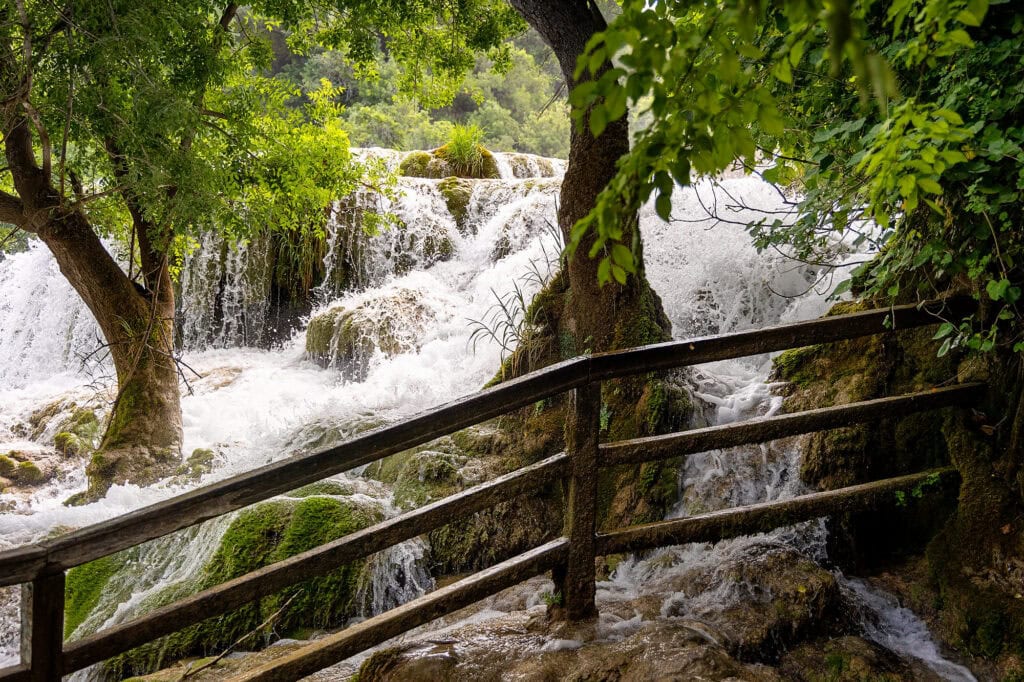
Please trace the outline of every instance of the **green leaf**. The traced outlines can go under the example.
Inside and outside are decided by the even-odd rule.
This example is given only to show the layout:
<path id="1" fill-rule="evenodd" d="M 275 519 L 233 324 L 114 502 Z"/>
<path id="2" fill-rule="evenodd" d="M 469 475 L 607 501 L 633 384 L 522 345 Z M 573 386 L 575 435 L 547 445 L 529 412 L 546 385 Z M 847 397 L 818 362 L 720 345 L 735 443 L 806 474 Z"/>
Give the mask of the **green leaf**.
<path id="1" fill-rule="evenodd" d="M 924 191 L 933 194 L 942 194 L 943 192 L 941 185 L 933 179 L 927 178 L 918 178 L 917 181 L 918 186 Z"/>
<path id="2" fill-rule="evenodd" d="M 938 351 L 937 354 L 938 357 L 943 357 L 948 353 L 952 346 L 952 337 L 947 337 L 943 342 Z"/>
<path id="3" fill-rule="evenodd" d="M 996 301 L 1004 298 L 1010 287 L 1010 280 L 1003 278 L 999 280 L 992 279 L 988 281 L 986 285 L 986 291 L 990 298 L 992 300 Z"/>
<path id="4" fill-rule="evenodd" d="M 635 272 L 634 256 L 632 252 L 628 247 L 621 243 L 616 243 L 612 245 L 611 253 L 611 257 L 613 264 L 618 265 L 628 272 Z"/>
<path id="5" fill-rule="evenodd" d="M 670 196 L 662 192 L 657 198 L 655 204 L 656 213 L 661 219 L 667 222 L 671 217 L 672 205 Z"/>
<path id="6" fill-rule="evenodd" d="M 610 273 L 611 263 L 610 258 L 606 257 L 601 259 L 600 263 L 598 264 L 597 275 L 599 285 L 602 285 L 610 281 Z"/>
<path id="7" fill-rule="evenodd" d="M 936 340 L 949 336 L 956 328 L 954 324 L 950 322 L 944 322 L 939 328 L 935 334 L 931 339 Z"/>
<path id="8" fill-rule="evenodd" d="M 772 68 L 772 74 L 779 80 L 788 84 L 793 84 L 791 65 L 788 60 L 781 60 L 776 62 Z"/>
<path id="9" fill-rule="evenodd" d="M 840 282 L 831 293 L 830 297 L 835 298 L 847 292 L 851 289 L 852 283 L 852 279 L 848 278 Z"/>
<path id="10" fill-rule="evenodd" d="M 597 105 L 591 110 L 589 122 L 590 131 L 594 138 L 599 138 L 606 128 L 608 121 L 607 113 L 604 107 Z"/>

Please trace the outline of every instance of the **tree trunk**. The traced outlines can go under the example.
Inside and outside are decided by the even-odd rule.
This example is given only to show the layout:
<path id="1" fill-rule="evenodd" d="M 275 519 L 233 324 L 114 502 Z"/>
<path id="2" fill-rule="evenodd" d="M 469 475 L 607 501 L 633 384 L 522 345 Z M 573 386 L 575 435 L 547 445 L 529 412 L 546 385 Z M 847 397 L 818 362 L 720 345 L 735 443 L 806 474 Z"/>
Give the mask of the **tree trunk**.
<path id="1" fill-rule="evenodd" d="M 668 340 L 671 336 L 671 324 L 664 314 L 660 300 L 650 287 L 644 275 L 641 246 L 637 252 L 638 272 L 623 285 L 612 282 L 600 287 L 597 275 L 599 260 L 588 256 L 594 237 L 587 234 L 568 263 L 568 286 L 572 293 L 563 330 L 574 336 L 576 352 L 598 352 Z M 569 157 L 561 190 L 558 218 L 560 228 L 567 241 L 576 222 L 585 217 L 595 205 L 597 197 L 615 175 L 617 160 L 629 150 L 628 120 L 624 117 L 608 125 L 599 138 L 594 138 L 587 127 L 572 127 Z M 511 0 L 511 4 L 538 32 L 555 53 L 566 82 L 570 89 L 577 83 L 574 74 L 577 61 L 591 36 L 607 27 L 606 21 L 592 0 Z M 623 242 L 640 244 L 635 217 L 624 231 Z"/>
<path id="2" fill-rule="evenodd" d="M 145 287 L 134 284 L 111 256 L 81 211 L 64 203 L 51 183 L 47 167 L 36 164 L 28 120 L 10 107 L 4 112 L 5 151 L 19 197 L 5 196 L 4 219 L 38 236 L 51 250 L 62 272 L 89 308 L 106 339 L 115 368 L 119 389 L 102 444 L 88 466 L 89 490 L 78 501 L 98 498 L 114 483 L 147 484 L 171 472 L 179 462 L 182 435 L 177 370 L 173 357 L 174 296 L 166 261 L 153 250 L 147 238 L 140 235 Z"/>
<path id="3" fill-rule="evenodd" d="M 613 282 L 599 286 L 597 271 L 600 259 L 588 257 L 595 236 L 587 235 L 570 258 L 564 271 L 534 300 L 534 307 L 542 307 L 547 328 L 535 342 L 540 348 L 517 351 L 502 372 L 515 375 L 575 354 L 599 352 L 670 340 L 672 328 L 659 299 L 645 277 L 637 217 L 624 227 L 623 242 L 636 244 L 637 274 L 630 276 L 624 286 Z M 602 388 L 601 439 L 619 440 L 678 430 L 689 424 L 692 403 L 683 388 L 651 374 L 604 382 Z M 625 117 L 608 125 L 599 138 L 593 138 L 588 127 L 572 129 L 569 158 L 561 190 L 558 218 L 561 231 L 568 242 L 573 226 L 594 208 L 598 196 L 615 176 L 617 160 L 629 150 L 628 122 Z M 604 528 L 658 520 L 677 500 L 677 462 L 669 460 L 636 466 L 617 467 L 602 474 L 599 483 L 599 524 Z M 591 37 L 608 26 L 593 0 L 509 0 L 514 8 L 535 28 L 554 51 L 568 86 L 574 87 L 576 62 Z M 526 462 L 563 448 L 560 435 L 552 430 L 564 421 L 564 405 L 525 415 L 515 434 Z"/>

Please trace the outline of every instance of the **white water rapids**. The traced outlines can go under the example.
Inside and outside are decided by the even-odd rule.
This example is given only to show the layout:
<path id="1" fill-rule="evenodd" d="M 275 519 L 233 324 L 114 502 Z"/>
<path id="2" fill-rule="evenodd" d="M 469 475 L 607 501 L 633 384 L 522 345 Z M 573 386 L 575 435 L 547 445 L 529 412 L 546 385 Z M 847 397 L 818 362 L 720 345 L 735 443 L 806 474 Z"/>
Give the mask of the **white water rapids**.
<path id="1" fill-rule="evenodd" d="M 412 350 L 388 357 L 378 351 L 370 360 L 364 381 L 346 381 L 335 369 L 323 369 L 304 358 L 304 329 L 272 351 L 243 346 L 270 325 L 251 268 L 262 256 L 258 243 L 227 251 L 214 238 L 204 238 L 188 260 L 182 277 L 181 326 L 192 392 L 183 396 L 184 453 L 206 447 L 216 451 L 213 471 L 196 482 L 113 487 L 101 502 L 66 508 L 61 501 L 85 487 L 82 466 L 74 467 L 26 496 L 6 498 L 0 508 L 0 550 L 41 539 L 53 533 L 94 523 L 310 448 L 328 436 L 336 441 L 369 423 L 396 420 L 479 389 L 498 369 L 502 352 L 493 344 L 470 344 L 470 321 L 488 318 L 497 299 L 518 286 L 528 298 L 540 288 L 531 270 L 546 275 L 557 246 L 548 225 L 554 223 L 561 162 L 498 154 L 502 180 L 474 182 L 468 218 L 460 232 L 434 180 L 402 179 L 403 195 L 388 207 L 407 227 L 365 240 L 355 290 L 321 289 L 322 304 L 385 311 L 397 335 L 414 341 Z M 647 274 L 673 324 L 676 339 L 818 317 L 828 308 L 822 292 L 813 286 L 821 273 L 770 252 L 757 254 L 742 227 L 725 223 L 711 230 L 689 190 L 676 193 L 676 222 L 666 224 L 649 211 L 642 216 Z M 60 399 L 101 406 L 109 395 L 109 368 L 93 351 L 100 344 L 95 325 L 43 246 L 33 243 L 29 250 L 0 260 L 0 451 L 49 448 L 53 432 L 28 437 L 24 426 L 33 412 Z M 813 522 L 766 536 L 672 549 L 624 562 L 609 580 L 598 585 L 600 600 L 623 599 L 650 590 L 667 594 L 662 611 L 699 616 L 725 601 L 743 597 L 743 587 L 725 578 L 698 595 L 670 590 L 679 567 L 718 566 L 751 553 L 787 545 L 820 559 L 824 545 L 824 526 Z M 680 475 L 687 488 L 675 516 L 799 494 L 798 453 L 778 445 L 691 456 Z M 146 545 L 129 575 L 121 575 L 76 635 L 131 618 L 154 591 L 194 576 L 214 550 L 230 519 L 221 519 Z M 722 423 L 775 412 L 782 405 L 766 382 L 771 360 L 763 356 L 702 366 L 693 373 L 694 392 L 714 407 L 713 422 Z M 433 584 L 422 565 L 423 545 L 406 543 L 376 559 L 368 610 L 375 612 L 411 598 Z M 870 631 L 866 634 L 901 654 L 922 658 L 949 679 L 972 679 L 939 655 L 922 625 L 905 638 Z M 18 619 L 15 590 L 7 589 L 0 600 L 0 666 L 16 662 Z M 724 180 L 729 193 L 768 211 L 780 204 L 777 192 L 753 177 Z M 394 514 L 388 490 L 353 473 L 339 478 L 353 485 L 354 493 Z M 910 613 L 864 592 L 864 601 L 904 622 L 917 622 Z M 427 237 L 450 242 L 451 258 L 435 260 L 423 251 Z M 327 270 L 347 238 L 338 220 L 331 226 Z M 398 154 L 374 151 L 394 167 Z M 414 316 L 395 301 L 416 301 Z M 607 626 L 628 630 L 628 621 Z"/>

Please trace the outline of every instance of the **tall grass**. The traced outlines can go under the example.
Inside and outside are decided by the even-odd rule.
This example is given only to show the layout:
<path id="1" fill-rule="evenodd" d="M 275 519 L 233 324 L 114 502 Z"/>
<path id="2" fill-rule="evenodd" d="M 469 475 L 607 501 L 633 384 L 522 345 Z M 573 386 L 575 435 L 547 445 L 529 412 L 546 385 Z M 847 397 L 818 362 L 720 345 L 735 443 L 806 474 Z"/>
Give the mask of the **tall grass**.
<path id="1" fill-rule="evenodd" d="M 484 168 L 483 132 L 477 125 L 454 125 L 452 129 L 447 142 L 442 148 L 445 158 L 457 174 L 475 177 L 482 175 Z"/>

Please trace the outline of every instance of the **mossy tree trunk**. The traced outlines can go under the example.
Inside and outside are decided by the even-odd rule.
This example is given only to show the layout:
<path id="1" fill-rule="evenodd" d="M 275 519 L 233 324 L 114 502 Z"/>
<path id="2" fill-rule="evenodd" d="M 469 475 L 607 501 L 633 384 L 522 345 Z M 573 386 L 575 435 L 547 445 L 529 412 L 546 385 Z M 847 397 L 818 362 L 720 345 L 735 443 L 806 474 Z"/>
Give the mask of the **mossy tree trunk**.
<path id="1" fill-rule="evenodd" d="M 670 324 L 662 310 L 660 301 L 647 282 L 643 269 L 642 247 L 638 247 L 638 273 L 622 285 L 613 282 L 602 286 L 598 283 L 597 271 L 599 260 L 588 256 L 594 237 L 588 234 L 568 262 L 568 282 L 571 298 L 562 330 L 572 334 L 577 352 L 598 352 L 670 339 Z M 567 243 L 574 225 L 588 214 L 595 205 L 597 197 L 615 175 L 617 160 L 629 150 L 628 120 L 624 117 L 609 124 L 601 135 L 595 139 L 588 127 L 572 127 L 569 157 L 561 190 L 558 217 L 559 225 Z M 575 75 L 577 60 L 591 37 L 608 26 L 596 4 L 587 0 L 511 0 L 511 4 L 538 32 L 555 53 L 567 85 L 571 89 L 577 82 Z M 624 229 L 623 242 L 640 244 L 636 217 Z"/>
<path id="2" fill-rule="evenodd" d="M 536 299 L 534 305 L 546 309 L 528 318 L 544 318 L 546 329 L 535 342 L 543 348 L 521 349 L 502 373 L 515 375 L 573 355 L 606 351 L 670 340 L 671 324 L 645 276 L 638 220 L 635 215 L 624 228 L 623 242 L 636 244 L 637 273 L 623 283 L 598 284 L 598 259 L 588 257 L 594 236 L 586 236 L 566 263 L 564 271 Z M 615 176 L 617 160 L 629 150 L 628 120 L 624 117 L 612 123 L 595 139 L 588 127 L 572 128 L 568 163 L 561 189 L 557 221 L 567 244 L 574 225 L 591 211 L 599 194 Z M 603 383 L 602 394 L 602 436 L 616 440 L 646 435 L 686 426 L 691 405 L 681 389 L 670 386 L 654 374 Z M 657 462 L 649 465 L 622 467 L 601 478 L 599 522 L 605 527 L 659 519 L 677 497 L 675 462 Z M 586 0 L 511 0 L 512 5 L 554 50 L 568 88 L 576 86 L 575 65 L 591 37 L 608 26 L 596 3 Z M 519 434 L 528 460 L 561 447 L 561 408 L 528 415 Z"/>
<path id="3" fill-rule="evenodd" d="M 98 497 L 114 482 L 149 483 L 167 472 L 179 461 L 182 435 L 177 370 L 173 357 L 174 296 L 165 253 L 154 241 L 154 230 L 134 204 L 130 204 L 141 256 L 141 283 L 135 283 L 106 250 L 97 233 L 78 207 L 65 201 L 55 187 L 46 155 L 39 165 L 33 146 L 30 120 L 16 100 L 2 109 L 6 159 L 19 197 L 0 195 L 0 219 L 38 236 L 52 252 L 62 272 L 93 314 L 106 340 L 116 370 L 119 392 L 103 442 L 89 469 L 89 497 Z"/>

